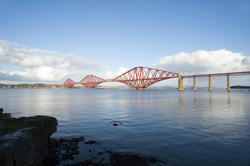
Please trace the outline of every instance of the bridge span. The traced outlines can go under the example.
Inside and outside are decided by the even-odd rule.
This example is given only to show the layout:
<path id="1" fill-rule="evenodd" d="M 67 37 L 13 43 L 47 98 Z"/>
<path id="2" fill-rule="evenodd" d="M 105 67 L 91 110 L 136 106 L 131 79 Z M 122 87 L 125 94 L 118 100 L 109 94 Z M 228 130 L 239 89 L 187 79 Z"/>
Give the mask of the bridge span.
<path id="1" fill-rule="evenodd" d="M 98 85 L 105 82 L 119 82 L 127 85 L 132 88 L 139 89 L 146 88 L 155 83 L 164 80 L 172 78 L 176 78 L 178 77 L 178 73 L 172 72 L 167 71 L 153 68 L 145 67 L 139 66 L 141 67 L 136 67 L 112 79 L 106 79 L 106 80 L 96 76 L 92 75 L 88 75 L 81 80 L 80 82 L 74 82 L 73 80 L 69 79 L 66 80 L 63 85 L 67 88 L 71 88 L 72 86 L 76 84 L 80 84 L 84 86 L 86 88 L 94 88 Z"/>
<path id="2" fill-rule="evenodd" d="M 192 78 L 193 80 L 193 90 L 195 91 L 197 90 L 196 83 L 196 78 L 201 77 L 207 77 L 208 79 L 208 90 L 212 91 L 212 77 L 219 77 L 226 76 L 227 78 L 227 90 L 230 91 L 230 76 L 235 76 L 250 75 L 250 71 L 241 72 L 221 73 L 210 74 L 188 75 L 182 75 L 182 73 L 177 73 L 158 69 L 140 66 L 139 67 L 135 67 L 128 71 L 112 79 L 103 79 L 97 76 L 93 75 L 88 75 L 78 82 L 74 82 L 73 80 L 69 79 L 66 80 L 63 85 L 67 88 L 71 88 L 72 86 L 76 84 L 80 84 L 84 86 L 86 88 L 94 88 L 98 85 L 105 82 L 119 82 L 125 84 L 134 89 L 143 89 L 148 87 L 157 82 L 168 79 L 178 78 L 178 90 L 180 91 L 184 90 L 183 79 L 188 79 Z"/>
<path id="3" fill-rule="evenodd" d="M 196 83 L 196 78 L 203 77 L 209 78 L 208 79 L 208 90 L 211 91 L 212 91 L 212 77 L 225 77 L 226 75 L 227 79 L 227 91 L 228 91 L 232 90 L 230 88 L 230 77 L 233 76 L 239 76 L 250 75 L 250 71 L 246 71 L 242 72 L 238 72 L 222 73 L 206 74 L 190 75 L 184 75 L 183 77 L 182 73 L 179 73 L 178 90 L 184 90 L 183 81 L 183 79 L 191 79 L 189 78 L 193 79 L 193 90 L 195 91 L 197 90 Z"/>

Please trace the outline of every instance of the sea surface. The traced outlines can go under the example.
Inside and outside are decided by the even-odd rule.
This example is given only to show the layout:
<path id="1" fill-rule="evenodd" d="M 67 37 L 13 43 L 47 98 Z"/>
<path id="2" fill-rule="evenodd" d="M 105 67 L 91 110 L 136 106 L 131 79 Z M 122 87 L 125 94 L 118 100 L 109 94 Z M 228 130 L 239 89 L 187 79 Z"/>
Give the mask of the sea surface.
<path id="1" fill-rule="evenodd" d="M 246 90 L 233 90 L 229 93 L 223 89 L 219 89 L 209 92 L 205 89 L 201 89 L 194 92 L 190 89 L 180 92 L 175 89 L 168 88 L 162 89 L 132 90 L 130 89 L 116 89 L 112 90 L 104 89 L 87 90 L 83 89 L 0 89 L 0 107 L 3 107 L 5 111 L 10 113 L 15 117 L 38 115 L 47 115 L 56 117 L 59 123 L 58 130 L 52 137 L 79 136 L 83 136 L 89 140 L 97 140 L 103 145 L 108 147 L 116 151 L 132 152 L 147 155 L 151 155 L 168 161 L 168 165 L 179 166 L 193 166 L 197 165 L 208 166 L 250 166 L 250 92 Z M 112 125 L 112 121 L 118 121 L 122 124 L 118 126 Z"/>

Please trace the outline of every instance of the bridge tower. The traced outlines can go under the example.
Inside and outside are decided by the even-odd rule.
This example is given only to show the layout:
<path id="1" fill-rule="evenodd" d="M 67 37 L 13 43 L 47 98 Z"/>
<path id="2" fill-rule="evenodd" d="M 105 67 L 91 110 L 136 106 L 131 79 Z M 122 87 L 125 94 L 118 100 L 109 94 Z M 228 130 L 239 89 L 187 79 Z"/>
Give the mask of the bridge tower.
<path id="1" fill-rule="evenodd" d="M 208 78 L 208 90 L 211 91 L 212 91 L 212 86 L 211 75 L 209 75 Z"/>
<path id="2" fill-rule="evenodd" d="M 196 91 L 197 90 L 196 83 L 196 76 L 193 76 L 193 90 Z"/>
<path id="3" fill-rule="evenodd" d="M 231 90 L 230 85 L 230 77 L 228 73 L 227 76 L 227 91 L 229 92 Z"/>
<path id="4" fill-rule="evenodd" d="M 184 90 L 183 83 L 183 77 L 181 72 L 179 72 L 178 75 L 178 89 L 179 91 L 183 91 Z"/>

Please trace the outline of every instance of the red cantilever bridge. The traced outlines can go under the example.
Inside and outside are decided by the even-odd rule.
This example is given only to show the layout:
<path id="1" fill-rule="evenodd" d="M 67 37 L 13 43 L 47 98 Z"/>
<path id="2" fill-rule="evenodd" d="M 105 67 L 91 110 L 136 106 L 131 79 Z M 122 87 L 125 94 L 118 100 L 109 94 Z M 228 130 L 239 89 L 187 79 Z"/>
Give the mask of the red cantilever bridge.
<path id="1" fill-rule="evenodd" d="M 207 77 L 208 79 L 208 88 L 211 92 L 212 88 L 212 83 L 211 78 L 213 77 L 226 76 L 227 78 L 227 90 L 230 91 L 230 82 L 229 77 L 231 76 L 235 76 L 250 75 L 250 71 L 241 72 L 223 73 L 210 74 L 192 75 L 187 75 L 183 76 L 182 73 L 177 73 L 158 69 L 139 66 L 141 67 L 136 67 L 118 76 L 113 79 L 103 79 L 94 75 L 88 75 L 85 77 L 79 82 L 74 82 L 73 80 L 69 79 L 66 80 L 63 85 L 67 88 L 71 88 L 73 85 L 77 84 L 81 84 L 86 88 L 94 88 L 98 85 L 105 82 L 119 82 L 128 85 L 129 87 L 139 89 L 146 88 L 153 84 L 163 80 L 174 78 L 178 78 L 178 90 L 184 90 L 183 83 L 183 79 L 193 78 L 193 90 L 196 90 L 196 78 L 201 77 Z"/>
<path id="2" fill-rule="evenodd" d="M 67 88 L 71 88 L 74 84 L 81 84 L 86 88 L 94 88 L 98 85 L 105 82 L 118 82 L 123 83 L 127 85 L 132 88 L 140 89 L 142 88 L 146 88 L 155 83 L 163 80 L 172 78 L 176 78 L 178 77 L 178 73 L 157 69 L 146 67 L 136 67 L 120 75 L 113 79 L 103 79 L 94 75 L 88 75 L 85 77 L 79 82 L 75 82 L 70 79 L 66 80 L 63 85 Z"/>

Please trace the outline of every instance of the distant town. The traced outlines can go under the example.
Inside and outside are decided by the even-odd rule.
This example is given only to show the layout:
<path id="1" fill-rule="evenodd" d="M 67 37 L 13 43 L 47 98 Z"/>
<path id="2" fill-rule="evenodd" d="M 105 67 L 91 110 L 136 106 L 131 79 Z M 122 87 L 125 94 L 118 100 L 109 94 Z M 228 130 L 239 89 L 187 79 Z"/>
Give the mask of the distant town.
<path id="1" fill-rule="evenodd" d="M 24 83 L 20 84 L 0 84 L 0 89 L 16 89 L 21 88 L 19 89 L 23 88 L 38 89 L 48 89 L 61 88 L 65 88 L 64 85 L 60 84 L 51 84 L 37 83 L 33 84 Z M 94 89 L 126 89 L 130 87 L 122 86 L 99 86 Z M 78 89 L 81 88 L 85 88 L 82 86 L 73 86 L 72 88 Z"/>
<path id="2" fill-rule="evenodd" d="M 36 83 L 34 84 L 0 84 L 0 88 L 35 88 L 33 89 L 40 88 L 49 88 L 47 89 L 52 88 L 64 88 L 64 86 L 60 84 L 48 84 Z"/>

